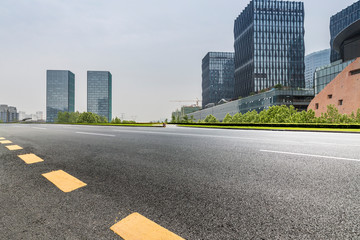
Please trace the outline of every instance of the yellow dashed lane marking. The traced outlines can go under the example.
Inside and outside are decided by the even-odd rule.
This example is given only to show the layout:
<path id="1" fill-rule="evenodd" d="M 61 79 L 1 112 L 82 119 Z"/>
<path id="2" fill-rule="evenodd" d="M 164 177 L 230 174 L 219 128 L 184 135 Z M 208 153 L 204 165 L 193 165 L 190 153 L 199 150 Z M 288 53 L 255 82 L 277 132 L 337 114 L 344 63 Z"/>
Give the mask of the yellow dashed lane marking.
<path id="1" fill-rule="evenodd" d="M 4 140 L 0 141 L 1 144 L 11 144 L 12 142 L 8 140 Z"/>
<path id="2" fill-rule="evenodd" d="M 23 148 L 17 145 L 8 145 L 6 146 L 9 150 L 13 151 L 14 150 L 19 150 L 23 149 Z"/>
<path id="3" fill-rule="evenodd" d="M 126 240 L 184 240 L 184 239 L 162 227 L 154 222 L 141 215 L 138 213 L 133 213 L 119 222 L 112 226 L 110 229 L 120 236 Z"/>
<path id="4" fill-rule="evenodd" d="M 0 137 L 0 140 L 5 140 L 5 138 L 4 137 Z"/>
<path id="5" fill-rule="evenodd" d="M 44 160 L 34 154 L 24 154 L 22 155 L 18 155 L 18 157 L 22 159 L 25 163 L 30 164 L 41 162 L 45 161 Z"/>
<path id="6" fill-rule="evenodd" d="M 64 192 L 70 192 L 79 188 L 86 186 L 87 184 L 83 182 L 69 174 L 61 170 L 57 170 L 59 171 L 55 171 L 43 174 L 42 175 Z"/>

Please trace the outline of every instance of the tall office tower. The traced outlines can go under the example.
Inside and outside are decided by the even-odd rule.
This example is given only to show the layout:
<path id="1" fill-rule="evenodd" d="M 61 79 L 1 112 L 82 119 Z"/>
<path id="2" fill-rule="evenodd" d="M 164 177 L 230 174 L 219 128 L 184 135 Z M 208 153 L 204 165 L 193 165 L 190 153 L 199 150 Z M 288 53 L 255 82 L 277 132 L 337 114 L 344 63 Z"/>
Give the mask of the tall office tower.
<path id="1" fill-rule="evenodd" d="M 253 92 L 257 92 L 274 86 L 279 84 L 296 88 L 305 86 L 304 75 L 304 56 L 305 52 L 304 43 L 304 4 L 301 2 L 281 1 L 275 0 L 252 0 L 235 21 L 234 27 L 235 69 L 235 98 L 249 96 Z"/>
<path id="2" fill-rule="evenodd" d="M 75 75 L 71 71 L 65 70 L 47 70 L 47 85 L 46 108 L 46 122 L 54 122 L 57 117 L 58 111 L 74 112 L 75 100 Z"/>
<path id="3" fill-rule="evenodd" d="M 210 52 L 202 59 L 202 107 L 205 108 L 207 104 L 212 103 L 217 104 L 221 99 L 232 100 L 234 93 L 234 53 L 222 52 Z"/>
<path id="4" fill-rule="evenodd" d="M 330 42 L 331 50 L 331 54 L 330 61 L 333 62 L 337 61 L 342 59 L 340 53 L 335 50 L 333 44 L 335 39 L 340 32 L 341 32 L 353 23 L 360 19 L 360 1 L 357 1 L 357 2 L 353 4 L 334 15 L 330 18 L 330 32 L 331 38 Z"/>
<path id="5" fill-rule="evenodd" d="M 313 88 L 314 86 L 314 75 L 316 68 L 324 66 L 330 64 L 330 49 L 327 49 L 319 51 L 306 55 L 305 58 L 305 88 Z"/>
<path id="6" fill-rule="evenodd" d="M 110 72 L 106 71 L 87 71 L 87 111 L 97 114 L 101 116 L 105 116 L 109 123 L 112 119 L 112 76 Z"/>

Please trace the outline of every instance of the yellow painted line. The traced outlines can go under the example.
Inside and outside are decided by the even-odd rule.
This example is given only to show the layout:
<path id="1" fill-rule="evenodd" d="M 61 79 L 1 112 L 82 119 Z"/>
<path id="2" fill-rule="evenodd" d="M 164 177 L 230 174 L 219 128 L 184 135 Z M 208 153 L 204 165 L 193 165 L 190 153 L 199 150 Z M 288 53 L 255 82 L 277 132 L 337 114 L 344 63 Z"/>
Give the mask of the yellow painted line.
<path id="1" fill-rule="evenodd" d="M 2 140 L 1 142 L 0 140 L 0 144 L 11 144 L 12 142 L 8 140 Z"/>
<path id="2" fill-rule="evenodd" d="M 18 155 L 18 157 L 22 159 L 25 163 L 30 164 L 41 162 L 45 161 L 44 160 L 34 154 L 24 154 L 22 155 Z"/>
<path id="3" fill-rule="evenodd" d="M 86 186 L 87 184 L 83 182 L 69 174 L 61 170 L 57 170 L 59 171 L 55 171 L 43 174 L 42 175 L 64 192 L 70 192 L 79 188 Z"/>
<path id="4" fill-rule="evenodd" d="M 125 240 L 185 240 L 177 235 L 162 227 L 154 222 L 150 220 L 138 213 L 133 213 L 117 223 L 113 225 L 110 229 L 113 231 Z"/>
<path id="5" fill-rule="evenodd" d="M 0 140 L 5 140 L 5 138 L 4 137 L 0 137 Z"/>
<path id="6" fill-rule="evenodd" d="M 9 150 L 13 151 L 14 150 L 19 150 L 23 149 L 23 148 L 17 145 L 8 145 L 6 146 Z"/>

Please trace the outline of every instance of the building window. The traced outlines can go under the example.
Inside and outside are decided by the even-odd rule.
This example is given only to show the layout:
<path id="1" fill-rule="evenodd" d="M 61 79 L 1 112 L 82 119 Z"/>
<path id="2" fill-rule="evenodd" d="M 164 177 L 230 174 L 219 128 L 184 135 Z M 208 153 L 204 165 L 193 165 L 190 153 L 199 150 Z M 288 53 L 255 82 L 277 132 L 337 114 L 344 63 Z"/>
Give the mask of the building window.
<path id="1" fill-rule="evenodd" d="M 353 75 L 360 74 L 360 69 L 358 69 L 350 71 L 350 75 Z"/>
<path id="2" fill-rule="evenodd" d="M 316 103 L 315 105 L 315 109 L 319 109 L 319 103 Z"/>
<path id="3" fill-rule="evenodd" d="M 338 100 L 338 105 L 341 105 L 339 106 L 343 105 L 343 100 L 341 99 L 342 100 Z"/>
<path id="4" fill-rule="evenodd" d="M 328 99 L 332 99 L 332 94 L 329 94 L 328 97 Z"/>

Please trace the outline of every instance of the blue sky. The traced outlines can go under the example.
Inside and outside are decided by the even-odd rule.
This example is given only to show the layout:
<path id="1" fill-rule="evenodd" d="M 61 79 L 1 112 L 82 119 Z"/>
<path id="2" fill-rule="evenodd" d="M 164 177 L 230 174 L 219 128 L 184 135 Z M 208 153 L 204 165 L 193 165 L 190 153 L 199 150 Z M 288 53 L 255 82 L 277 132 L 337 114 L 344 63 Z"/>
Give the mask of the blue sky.
<path id="1" fill-rule="evenodd" d="M 46 81 L 46 69 L 64 69 L 72 71 L 76 77 L 76 93 L 75 108 L 79 111 L 86 111 L 86 70 L 109 70 L 113 76 L 113 117 L 125 114 L 126 119 L 134 118 L 138 121 L 149 121 L 170 118 L 171 112 L 180 107 L 181 103 L 169 102 L 173 100 L 201 99 L 201 60 L 208 51 L 233 51 L 233 21 L 250 1 L 230 0 L 184 0 L 180 1 L 160 0 L 145 0 L 133 1 L 110 0 L 0 0 L 0 103 L 16 106 L 20 112 L 34 113 L 39 110 L 45 113 Z M 305 40 L 306 54 L 329 47 L 329 20 L 332 15 L 357 1 L 344 0 L 340 1 L 330 0 L 305 0 Z"/>

